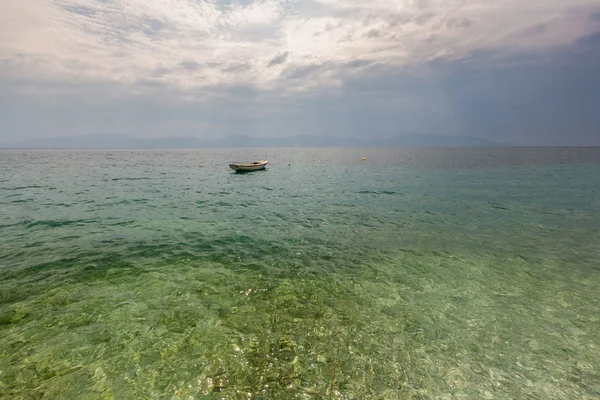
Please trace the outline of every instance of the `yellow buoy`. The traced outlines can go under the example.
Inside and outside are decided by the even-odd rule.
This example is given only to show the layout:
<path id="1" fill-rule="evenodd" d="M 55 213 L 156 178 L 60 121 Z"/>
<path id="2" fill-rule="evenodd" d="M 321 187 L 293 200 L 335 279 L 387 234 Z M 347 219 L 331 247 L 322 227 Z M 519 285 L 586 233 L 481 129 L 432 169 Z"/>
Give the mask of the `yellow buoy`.
<path id="1" fill-rule="evenodd" d="M 362 161 L 366 161 L 366 157 L 364 157 L 363 156 Z"/>

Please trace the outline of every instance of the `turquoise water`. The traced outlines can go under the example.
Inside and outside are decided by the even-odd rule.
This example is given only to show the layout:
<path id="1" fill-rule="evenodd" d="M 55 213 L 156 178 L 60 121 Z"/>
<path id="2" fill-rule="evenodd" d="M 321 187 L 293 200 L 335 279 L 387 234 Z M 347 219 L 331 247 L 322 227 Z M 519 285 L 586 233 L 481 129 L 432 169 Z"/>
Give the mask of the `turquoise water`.
<path id="1" fill-rule="evenodd" d="M 0 398 L 170 399 L 598 399 L 600 393 L 600 149 L 267 149 L 160 151 L 0 151 Z M 230 161 L 269 158 L 269 170 L 239 175 L 226 168 Z"/>

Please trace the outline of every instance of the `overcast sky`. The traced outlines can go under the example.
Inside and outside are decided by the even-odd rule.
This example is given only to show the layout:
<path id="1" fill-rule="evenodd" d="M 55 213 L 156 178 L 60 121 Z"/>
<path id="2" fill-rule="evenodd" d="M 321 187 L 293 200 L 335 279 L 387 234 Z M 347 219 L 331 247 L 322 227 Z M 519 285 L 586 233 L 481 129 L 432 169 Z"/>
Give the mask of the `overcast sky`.
<path id="1" fill-rule="evenodd" d="M 0 142 L 12 142 L 31 138 L 98 133 L 125 133 L 141 137 L 188 136 L 211 138 L 237 134 L 260 136 L 286 136 L 305 134 L 359 137 L 386 137 L 404 133 L 467 134 L 513 144 L 570 145 L 600 145 L 600 0 L 165 0 L 0 0 Z"/>

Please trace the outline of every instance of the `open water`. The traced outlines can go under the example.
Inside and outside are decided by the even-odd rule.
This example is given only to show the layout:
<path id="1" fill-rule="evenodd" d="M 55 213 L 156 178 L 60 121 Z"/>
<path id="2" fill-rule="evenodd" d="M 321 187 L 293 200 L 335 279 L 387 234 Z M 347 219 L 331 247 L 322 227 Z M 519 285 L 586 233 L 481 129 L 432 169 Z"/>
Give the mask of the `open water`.
<path id="1" fill-rule="evenodd" d="M 599 399 L 600 391 L 600 148 L 496 148 L 492 149 L 269 149 L 132 151 L 128 150 L 0 151 L 0 398 L 11 399 L 479 399 Z M 230 161 L 270 159 L 268 170 L 238 175 L 226 167 Z"/>

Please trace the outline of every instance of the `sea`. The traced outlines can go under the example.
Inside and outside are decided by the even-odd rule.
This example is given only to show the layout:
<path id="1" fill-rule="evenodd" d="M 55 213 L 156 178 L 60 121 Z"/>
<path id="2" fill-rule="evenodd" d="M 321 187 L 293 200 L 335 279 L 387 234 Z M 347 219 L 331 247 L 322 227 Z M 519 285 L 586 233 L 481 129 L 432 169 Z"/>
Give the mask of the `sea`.
<path id="1" fill-rule="evenodd" d="M 185 150 L 0 150 L 0 399 L 600 399 L 600 148 L 498 148 L 286 148 Z M 227 167 L 230 162 L 269 159 L 267 170 L 238 175 Z"/>

